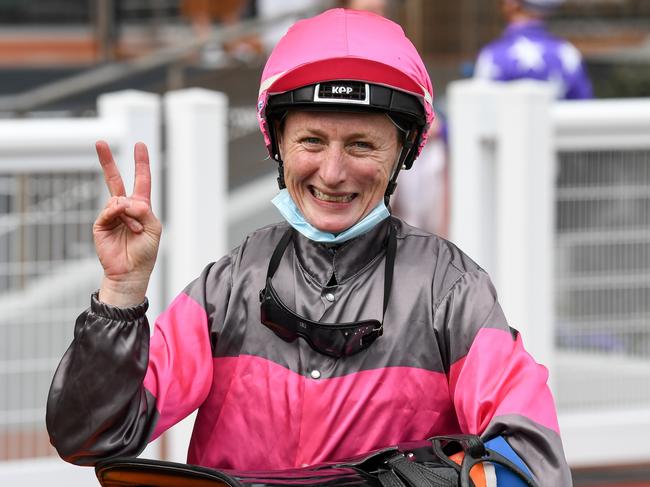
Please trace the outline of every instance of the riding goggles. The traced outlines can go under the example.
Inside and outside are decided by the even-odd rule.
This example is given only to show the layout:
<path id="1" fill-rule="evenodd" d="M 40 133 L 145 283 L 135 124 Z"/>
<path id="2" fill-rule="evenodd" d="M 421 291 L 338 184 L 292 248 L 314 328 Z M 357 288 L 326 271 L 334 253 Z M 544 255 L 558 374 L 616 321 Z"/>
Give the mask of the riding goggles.
<path id="1" fill-rule="evenodd" d="M 276 247 L 270 261 L 266 279 L 266 287 L 260 291 L 261 313 L 261 322 L 286 342 L 293 342 L 299 337 L 308 343 L 311 348 L 320 353 L 336 358 L 349 356 L 368 348 L 378 338 L 383 334 L 383 326 L 384 316 L 387 308 L 391 290 L 396 249 L 396 239 L 393 226 L 389 224 L 389 231 L 387 237 L 384 285 L 383 312 L 381 321 L 374 319 L 362 320 L 344 323 L 329 323 L 313 321 L 298 314 L 289 308 L 279 297 L 272 284 L 272 278 L 276 271 L 286 248 L 293 237 L 293 229 L 289 228 Z"/>

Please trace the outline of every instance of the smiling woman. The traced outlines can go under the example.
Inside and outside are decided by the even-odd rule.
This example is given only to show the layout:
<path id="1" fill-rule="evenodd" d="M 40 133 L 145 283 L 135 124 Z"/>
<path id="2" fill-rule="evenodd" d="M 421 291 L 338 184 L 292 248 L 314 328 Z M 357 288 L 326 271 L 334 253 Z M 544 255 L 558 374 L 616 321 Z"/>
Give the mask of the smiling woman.
<path id="1" fill-rule="evenodd" d="M 280 194 L 273 200 L 287 221 L 259 228 L 227 255 L 207 265 L 156 321 L 154 336 L 149 340 L 145 292 L 157 253 L 162 227 L 151 211 L 149 162 L 145 146 L 136 145 L 134 194 L 127 196 L 116 164 L 105 142 L 96 146 L 112 197 L 94 225 L 95 246 L 106 275 L 90 306 L 77 319 L 74 340 L 55 374 L 48 400 L 47 424 L 53 444 L 67 461 L 91 465 L 103 459 L 139 454 L 147 443 L 198 408 L 187 462 L 222 469 L 253 470 L 287 469 L 346 459 L 391 445 L 443 435 L 468 435 L 461 440 L 499 453 L 521 468 L 527 482 L 491 462 L 474 482 L 478 486 L 551 485 L 561 487 L 571 484 L 559 434 L 553 399 L 546 384 L 547 372 L 527 354 L 517 331 L 509 327 L 487 274 L 452 243 L 391 217 L 388 205 L 401 170 L 410 169 L 424 145 L 433 116 L 431 82 L 420 56 L 398 25 L 378 15 L 336 8 L 295 24 L 272 51 L 261 78 L 257 115 L 269 154 L 277 165 Z"/>
<path id="2" fill-rule="evenodd" d="M 317 112 L 295 111 L 288 114 L 279 137 L 279 149 L 284 165 L 284 179 L 289 194 L 304 217 L 315 227 L 326 232 L 339 233 L 349 228 L 369 214 L 378 205 L 383 205 L 383 197 L 390 178 L 397 164 L 400 147 L 396 127 L 385 114 Z"/>

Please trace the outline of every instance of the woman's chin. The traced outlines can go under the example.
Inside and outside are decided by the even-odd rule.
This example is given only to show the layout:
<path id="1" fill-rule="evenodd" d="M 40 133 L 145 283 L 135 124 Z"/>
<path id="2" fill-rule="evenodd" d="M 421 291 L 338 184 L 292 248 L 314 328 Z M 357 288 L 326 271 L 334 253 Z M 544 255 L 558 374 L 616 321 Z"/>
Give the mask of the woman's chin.
<path id="1" fill-rule="evenodd" d="M 349 207 L 345 209 L 348 211 L 329 211 L 323 211 L 322 208 L 316 208 L 315 212 L 313 207 L 307 209 L 306 219 L 312 226 L 324 232 L 336 234 L 343 232 L 355 224 L 359 219 L 357 214 Z"/>
<path id="2" fill-rule="evenodd" d="M 317 229 L 328 233 L 337 234 L 342 232 L 353 226 L 353 223 L 348 224 L 347 221 L 341 220 L 340 218 L 336 221 L 332 221 L 328 219 L 316 219 L 316 221 L 310 222 Z"/>

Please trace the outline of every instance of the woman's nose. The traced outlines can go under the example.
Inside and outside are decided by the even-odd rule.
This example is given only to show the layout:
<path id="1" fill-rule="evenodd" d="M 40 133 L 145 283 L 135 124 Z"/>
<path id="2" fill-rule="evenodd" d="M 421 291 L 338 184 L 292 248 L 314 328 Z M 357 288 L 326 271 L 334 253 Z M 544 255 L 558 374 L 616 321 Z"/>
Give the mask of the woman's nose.
<path id="1" fill-rule="evenodd" d="M 335 187 L 346 180 L 346 173 L 345 154 L 343 148 L 332 145 L 325 152 L 324 157 L 319 167 L 319 174 L 323 182 L 330 187 Z"/>

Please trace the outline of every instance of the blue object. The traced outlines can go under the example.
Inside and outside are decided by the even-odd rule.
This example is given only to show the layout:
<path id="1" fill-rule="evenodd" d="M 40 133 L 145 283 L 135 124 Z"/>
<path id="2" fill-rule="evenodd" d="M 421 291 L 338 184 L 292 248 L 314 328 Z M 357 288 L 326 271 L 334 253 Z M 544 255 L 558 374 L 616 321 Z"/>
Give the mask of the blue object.
<path id="1" fill-rule="evenodd" d="M 390 215 L 390 214 L 383 200 L 367 215 L 353 226 L 340 233 L 336 234 L 325 232 L 318 229 L 311 225 L 304 217 L 292 199 L 286 187 L 280 191 L 271 201 L 288 223 L 296 230 L 312 241 L 323 243 L 341 243 L 363 234 L 367 232 Z"/>
<path id="2" fill-rule="evenodd" d="M 516 465 L 531 478 L 533 477 L 529 469 L 523 461 L 502 436 L 498 436 L 484 443 L 486 447 L 500 454 L 505 457 Z M 526 487 L 526 485 L 521 479 L 504 467 L 494 463 L 498 487 Z"/>

